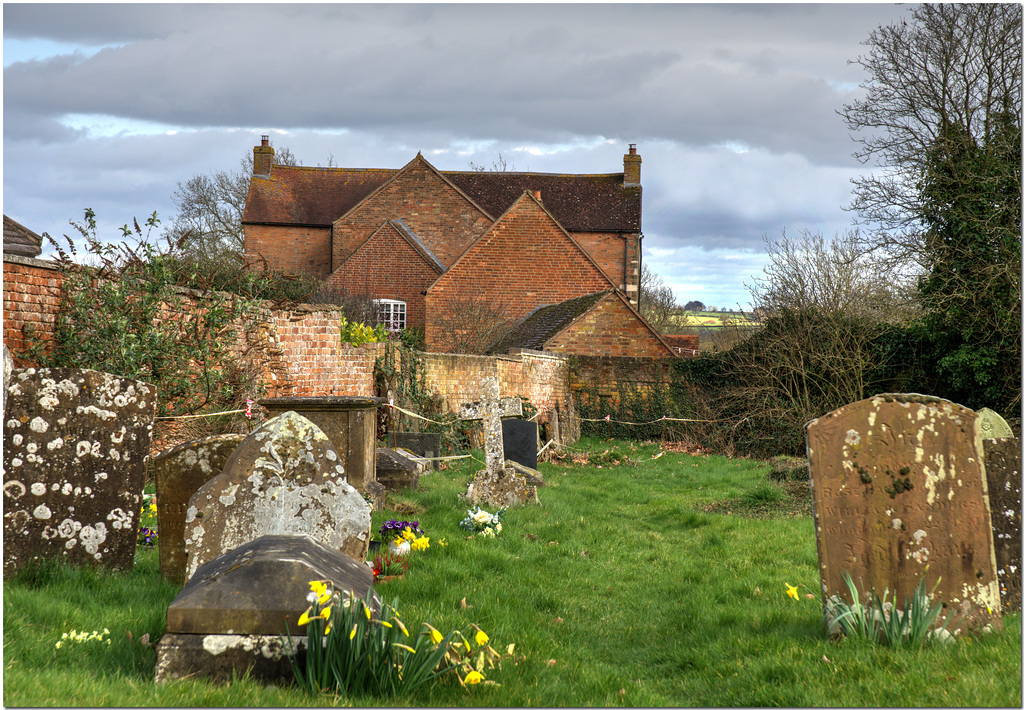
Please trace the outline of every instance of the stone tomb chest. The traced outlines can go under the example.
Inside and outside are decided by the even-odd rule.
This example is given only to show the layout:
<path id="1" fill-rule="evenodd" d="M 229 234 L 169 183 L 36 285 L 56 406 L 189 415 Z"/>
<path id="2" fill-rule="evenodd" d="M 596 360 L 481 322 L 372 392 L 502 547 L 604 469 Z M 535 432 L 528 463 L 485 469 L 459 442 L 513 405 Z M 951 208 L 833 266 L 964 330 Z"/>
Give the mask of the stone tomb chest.
<path id="1" fill-rule="evenodd" d="M 306 536 L 274 535 L 248 542 L 200 567 L 167 609 L 167 630 L 157 646 L 156 681 L 160 682 L 198 675 L 220 681 L 231 681 L 233 672 L 240 676 L 248 670 L 255 677 L 268 681 L 292 675 L 286 648 L 279 637 L 289 631 L 294 646 L 301 651 L 305 644 L 306 629 L 297 625 L 298 619 L 308 607 L 309 581 L 330 579 L 336 591 L 349 591 L 363 599 L 373 584 L 373 574 L 367 566 Z M 380 600 L 374 591 L 371 603 L 374 612 L 379 612 Z"/>
<path id="2" fill-rule="evenodd" d="M 349 484 L 361 492 L 366 490 L 369 483 L 376 480 L 375 467 L 377 407 L 387 401 L 378 397 L 357 397 L 326 396 L 322 397 L 286 397 L 259 399 L 259 404 L 267 408 L 272 417 L 287 411 L 293 411 L 311 421 L 325 433 L 340 457 Z"/>
<path id="3" fill-rule="evenodd" d="M 823 597 L 849 597 L 842 575 L 848 571 L 863 597 L 872 590 L 881 595 L 887 588 L 900 609 L 924 578 L 928 592 L 938 583 L 935 595 L 946 607 L 939 619 L 952 615 L 950 629 L 963 619 L 963 627 L 1001 626 L 999 590 L 993 548 L 992 529 L 978 418 L 974 411 L 945 400 L 914 394 L 884 394 L 847 405 L 809 423 L 806 432 Z"/>

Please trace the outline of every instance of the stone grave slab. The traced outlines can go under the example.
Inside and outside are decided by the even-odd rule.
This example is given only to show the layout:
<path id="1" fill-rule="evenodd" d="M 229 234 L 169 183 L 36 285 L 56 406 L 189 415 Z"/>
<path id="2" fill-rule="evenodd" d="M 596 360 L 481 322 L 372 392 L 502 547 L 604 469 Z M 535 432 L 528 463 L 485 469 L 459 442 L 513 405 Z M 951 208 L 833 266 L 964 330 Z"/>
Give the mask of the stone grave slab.
<path id="1" fill-rule="evenodd" d="M 244 543 L 265 535 L 286 534 L 307 534 L 326 545 L 358 559 L 365 558 L 370 536 L 370 507 L 359 492 L 346 481 L 342 464 L 328 437 L 315 424 L 293 412 L 286 412 L 268 420 L 246 437 L 230 456 L 222 472 L 203 485 L 191 498 L 186 513 L 184 538 L 187 553 L 186 578 L 190 578 L 199 566 Z"/>
<path id="2" fill-rule="evenodd" d="M 142 495 L 145 482 L 145 458 L 148 453 L 156 407 L 156 388 L 149 384 L 96 371 L 70 368 L 40 369 L 14 369 L 5 404 L 3 461 L 4 501 L 4 572 L 14 571 L 32 559 L 62 557 L 74 564 L 91 563 L 117 570 L 130 570 L 134 562 Z"/>
<path id="3" fill-rule="evenodd" d="M 992 539 L 992 528 L 977 414 L 965 407 L 937 398 L 911 394 L 884 394 L 847 405 L 807 424 L 806 433 L 823 598 L 848 596 L 842 574 L 848 571 L 862 594 L 887 590 L 902 603 L 924 577 L 929 592 L 938 581 L 935 595 L 946 605 L 939 622 L 952 615 L 951 628 L 962 621 L 965 628 L 986 626 L 1001 627 L 1000 599 Z"/>
<path id="4" fill-rule="evenodd" d="M 537 470 L 538 428 L 536 422 L 517 419 L 503 419 L 501 421 L 504 459 L 513 461 L 533 470 Z"/>
<path id="5" fill-rule="evenodd" d="M 441 434 L 434 432 L 392 432 L 394 448 L 403 448 L 418 456 L 428 459 L 435 459 L 441 456 Z M 437 459 L 429 462 L 430 468 L 436 471 L 440 467 Z"/>
<path id="6" fill-rule="evenodd" d="M 382 447 L 377 447 L 376 452 L 377 481 L 388 490 L 395 491 L 407 488 L 417 489 L 419 477 L 423 470 L 423 464 L 406 452 Z"/>
<path id="7" fill-rule="evenodd" d="M 1014 438 L 984 440 L 985 456 L 985 468 L 988 486 L 997 572 L 999 578 L 1002 609 L 1003 613 L 1013 613 L 1021 610 L 1021 576 L 1022 558 L 1021 541 L 1022 537 L 1021 520 L 1021 440 Z"/>
<path id="8" fill-rule="evenodd" d="M 348 590 L 360 599 L 373 587 L 373 574 L 367 566 L 304 535 L 275 535 L 262 537 L 242 545 L 200 567 L 167 609 L 167 631 L 157 646 L 156 681 L 160 682 L 187 677 L 200 676 L 219 681 L 231 681 L 233 672 L 239 676 L 247 671 L 265 681 L 292 676 L 286 648 L 278 636 L 291 633 L 293 643 L 301 655 L 305 644 L 305 629 L 297 626 L 298 617 L 308 608 L 309 581 L 331 580 L 336 590 Z M 371 603 L 374 612 L 380 612 L 380 599 L 374 591 Z"/>
<path id="9" fill-rule="evenodd" d="M 152 469 L 156 487 L 160 569 L 163 576 L 178 583 L 184 583 L 187 557 L 184 542 L 184 526 L 189 500 L 201 486 L 223 471 L 224 466 L 231 455 L 244 438 L 242 434 L 224 434 L 206 437 L 181 444 L 158 454 L 152 461 Z"/>

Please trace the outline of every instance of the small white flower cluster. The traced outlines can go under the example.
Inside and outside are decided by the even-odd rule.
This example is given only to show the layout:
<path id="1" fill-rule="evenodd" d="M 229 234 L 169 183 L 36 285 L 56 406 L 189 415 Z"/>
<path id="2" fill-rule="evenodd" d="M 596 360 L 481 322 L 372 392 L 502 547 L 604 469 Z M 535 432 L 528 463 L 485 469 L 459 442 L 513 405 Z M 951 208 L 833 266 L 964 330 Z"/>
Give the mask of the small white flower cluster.
<path id="1" fill-rule="evenodd" d="M 500 519 L 501 515 L 505 512 L 503 508 L 492 514 L 478 507 L 467 511 L 467 517 L 459 524 L 462 528 L 471 532 L 480 533 L 482 537 L 494 537 L 502 531 L 502 525 Z"/>
<path id="2" fill-rule="evenodd" d="M 104 628 L 102 632 L 84 632 L 73 631 L 63 633 L 60 641 L 56 642 L 55 648 L 62 648 L 65 642 L 85 643 L 95 641 L 102 644 L 111 645 L 111 640 L 106 636 L 109 636 L 109 629 Z"/>

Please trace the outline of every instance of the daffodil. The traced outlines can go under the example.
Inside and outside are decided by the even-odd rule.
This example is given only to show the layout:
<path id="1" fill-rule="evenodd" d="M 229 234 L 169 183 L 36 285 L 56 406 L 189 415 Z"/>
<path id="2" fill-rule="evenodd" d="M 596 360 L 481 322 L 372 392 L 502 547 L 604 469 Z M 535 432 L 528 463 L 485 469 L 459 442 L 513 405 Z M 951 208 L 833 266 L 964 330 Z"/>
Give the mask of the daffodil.
<path id="1" fill-rule="evenodd" d="M 798 587 L 790 585 L 786 582 L 787 590 L 787 594 L 795 600 L 799 601 Z"/>
<path id="2" fill-rule="evenodd" d="M 353 640 L 356 634 L 357 628 L 356 626 L 353 626 L 349 636 L 349 641 Z"/>
<path id="3" fill-rule="evenodd" d="M 402 621 L 395 616 L 394 620 L 406 637 L 408 637 L 409 633 L 406 627 Z"/>
<path id="4" fill-rule="evenodd" d="M 402 532 L 401 537 L 405 539 L 411 541 L 417 538 L 415 534 L 410 528 L 405 528 Z"/>
<path id="5" fill-rule="evenodd" d="M 325 607 L 321 612 L 321 616 L 324 620 L 328 620 L 330 616 L 332 609 L 331 607 Z"/>
<path id="6" fill-rule="evenodd" d="M 433 643 L 438 644 L 443 640 L 443 635 L 436 629 L 429 626 L 431 639 Z"/>
<path id="7" fill-rule="evenodd" d="M 329 600 L 331 595 L 326 583 L 319 581 L 313 581 L 309 582 L 312 592 L 316 595 L 316 599 L 318 603 L 322 604 Z"/>
<path id="8" fill-rule="evenodd" d="M 464 680 L 465 684 L 477 684 L 484 680 L 484 676 L 479 672 L 474 670 L 467 674 Z"/>
<path id="9" fill-rule="evenodd" d="M 393 628 L 393 626 L 391 623 L 384 621 L 381 622 L 381 625 L 387 628 Z"/>
<path id="10" fill-rule="evenodd" d="M 427 549 L 429 546 L 429 537 L 423 536 L 418 538 L 411 542 L 411 549 L 415 551 L 421 551 Z"/>
<path id="11" fill-rule="evenodd" d="M 364 604 L 363 607 L 368 621 L 369 620 L 373 617 L 372 616 L 371 611 L 369 607 Z"/>
<path id="12" fill-rule="evenodd" d="M 487 634 L 478 628 L 475 637 L 475 639 L 478 645 L 485 645 L 490 640 Z"/>

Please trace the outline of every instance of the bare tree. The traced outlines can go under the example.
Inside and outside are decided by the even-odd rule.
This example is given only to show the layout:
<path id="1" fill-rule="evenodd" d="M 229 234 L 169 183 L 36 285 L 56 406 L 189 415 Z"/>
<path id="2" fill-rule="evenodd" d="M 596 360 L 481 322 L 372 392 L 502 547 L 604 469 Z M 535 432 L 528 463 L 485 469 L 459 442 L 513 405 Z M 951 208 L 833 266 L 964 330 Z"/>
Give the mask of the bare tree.
<path id="1" fill-rule="evenodd" d="M 927 267 L 927 246 L 920 220 L 922 215 L 921 179 L 925 176 L 929 151 L 949 125 L 959 125 L 980 145 L 988 144 L 999 114 L 1021 116 L 1021 6 L 1017 3 L 969 4 L 949 3 L 914 7 L 910 20 L 874 30 L 865 44 L 871 51 L 853 61 L 867 71 L 866 95 L 840 110 L 848 129 L 862 133 L 855 139 L 861 146 L 854 154 L 863 164 L 873 160 L 881 172 L 853 180 L 854 196 L 850 208 L 859 214 L 859 223 L 869 230 L 860 233 L 859 247 L 875 251 L 889 269 L 922 273 Z"/>
<path id="2" fill-rule="evenodd" d="M 645 262 L 641 270 L 641 278 L 637 308 L 643 317 L 658 331 L 664 333 L 678 330 L 675 321 L 676 304 L 674 295 L 671 288 L 665 284 L 661 276 L 654 273 Z"/>
<path id="3" fill-rule="evenodd" d="M 240 162 L 240 171 L 221 170 L 209 175 L 196 175 L 184 183 L 178 182 L 172 199 L 178 211 L 165 236 L 180 246 L 183 251 L 200 260 L 209 261 L 242 254 L 244 246 L 244 232 L 241 222 L 248 194 L 250 180 L 253 173 L 253 156 L 250 151 Z M 287 147 L 275 153 L 275 165 L 299 165 L 298 160 Z"/>
<path id="4" fill-rule="evenodd" d="M 488 349 L 508 334 L 517 323 L 507 302 L 492 300 L 479 293 L 446 296 L 431 306 L 430 329 L 433 334 L 432 347 L 438 351 L 465 354 L 486 354 Z"/>
<path id="5" fill-rule="evenodd" d="M 514 164 L 509 164 L 505 158 L 499 153 L 496 161 L 492 162 L 492 172 L 513 172 L 517 169 Z M 474 163 L 473 161 L 469 161 L 468 165 L 473 171 L 480 172 L 486 172 L 487 170 L 486 166 Z"/>

